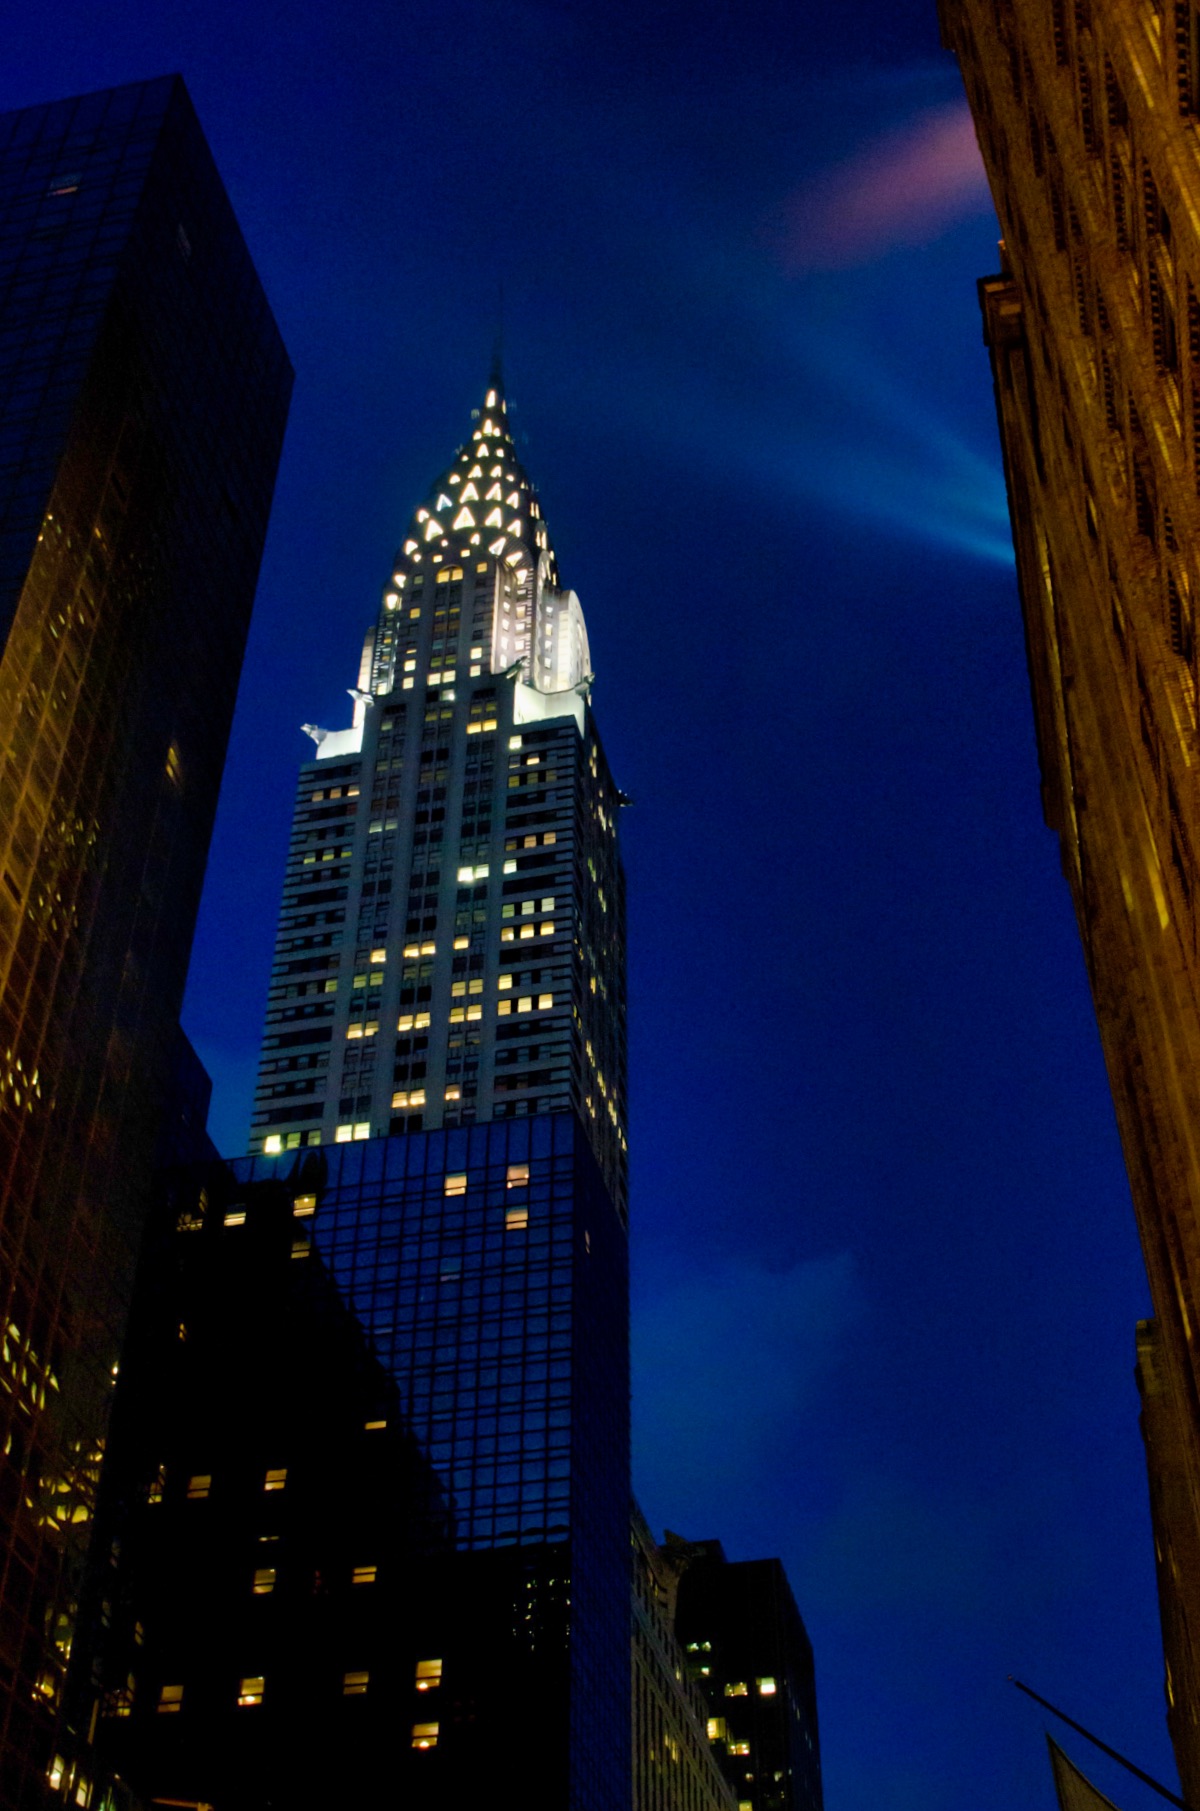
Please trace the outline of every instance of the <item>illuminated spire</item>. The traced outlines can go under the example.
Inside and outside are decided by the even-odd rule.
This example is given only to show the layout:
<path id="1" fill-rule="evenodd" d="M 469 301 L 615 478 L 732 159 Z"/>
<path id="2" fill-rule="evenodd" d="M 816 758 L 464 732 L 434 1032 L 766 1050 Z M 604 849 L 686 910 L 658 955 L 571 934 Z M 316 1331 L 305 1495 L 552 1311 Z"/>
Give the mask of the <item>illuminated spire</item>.
<path id="1" fill-rule="evenodd" d="M 369 690 L 376 696 L 425 684 L 450 684 L 498 673 L 514 676 L 544 696 L 569 691 L 590 680 L 590 661 L 584 616 L 574 592 L 560 590 L 555 557 L 536 492 L 519 459 L 511 430 L 503 376 L 501 336 L 498 332 L 482 406 L 472 411 L 470 435 L 414 512 L 386 587 L 372 643 Z M 441 599 L 456 606 L 455 614 L 421 606 L 441 582 L 460 588 Z"/>

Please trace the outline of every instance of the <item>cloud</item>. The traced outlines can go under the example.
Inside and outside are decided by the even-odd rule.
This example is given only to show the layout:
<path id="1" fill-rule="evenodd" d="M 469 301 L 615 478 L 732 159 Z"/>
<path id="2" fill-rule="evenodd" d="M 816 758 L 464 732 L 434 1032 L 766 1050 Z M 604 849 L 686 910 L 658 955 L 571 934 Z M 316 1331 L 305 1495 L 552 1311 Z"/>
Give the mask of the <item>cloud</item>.
<path id="1" fill-rule="evenodd" d="M 731 1510 L 777 1495 L 789 1471 L 788 1453 L 800 1450 L 802 1418 L 843 1353 L 846 1336 L 861 1314 L 860 1289 L 848 1252 L 776 1273 L 748 1264 L 712 1276 L 692 1277 L 658 1290 L 639 1290 L 635 1298 L 633 1343 L 635 1487 L 643 1494 L 649 1512 L 728 1530 Z"/>
<path id="2" fill-rule="evenodd" d="M 990 194 L 967 103 L 958 101 L 923 113 L 808 184 L 785 205 L 784 256 L 791 271 L 835 270 L 871 261 L 896 246 L 926 244 L 953 224 L 991 208 Z"/>
<path id="3" fill-rule="evenodd" d="M 909 1481 L 882 1475 L 867 1475 L 850 1480 L 841 1504 L 814 1534 L 808 1554 L 809 1602 L 824 1609 L 915 1612 L 920 1609 L 963 1614 L 976 1610 L 991 1580 L 992 1539 L 987 1516 L 978 1505 L 921 1491 Z"/>

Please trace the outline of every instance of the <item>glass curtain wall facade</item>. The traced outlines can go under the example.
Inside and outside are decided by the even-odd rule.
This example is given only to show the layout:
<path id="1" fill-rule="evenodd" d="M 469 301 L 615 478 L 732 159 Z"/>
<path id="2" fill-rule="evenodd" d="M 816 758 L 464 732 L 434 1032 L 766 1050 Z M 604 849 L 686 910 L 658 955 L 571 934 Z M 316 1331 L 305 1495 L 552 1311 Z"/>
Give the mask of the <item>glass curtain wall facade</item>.
<path id="1" fill-rule="evenodd" d="M 173 1036 L 290 391 L 290 366 L 182 82 L 169 78 L 0 117 L 0 868 L 0 1644 L 0 1805 L 39 1803 L 64 1716 L 63 1692 L 118 1352 L 173 1063 Z"/>

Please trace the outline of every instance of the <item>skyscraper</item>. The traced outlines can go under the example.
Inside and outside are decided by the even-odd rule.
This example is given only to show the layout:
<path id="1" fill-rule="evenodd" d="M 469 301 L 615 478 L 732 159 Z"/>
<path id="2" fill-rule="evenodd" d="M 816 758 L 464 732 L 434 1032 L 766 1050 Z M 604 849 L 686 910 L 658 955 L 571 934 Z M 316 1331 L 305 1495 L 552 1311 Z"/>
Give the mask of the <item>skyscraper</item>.
<path id="1" fill-rule="evenodd" d="M 783 1567 L 777 1559 L 729 1562 L 718 1541 L 690 1543 L 668 1534 L 662 1559 L 676 1575 L 675 1630 L 690 1672 L 707 1699 L 710 1738 L 741 1811 L 823 1811 L 813 1651 Z"/>
<path id="2" fill-rule="evenodd" d="M 1155 1318 L 1138 1332 L 1166 1660 L 1168 1718 L 1186 1797 L 1200 1799 L 1200 1056 L 1200 810 L 1195 609 L 1200 581 L 1200 140 L 1200 8 L 1146 0 L 940 0 L 944 37 L 959 58 L 1004 235 L 1003 270 L 980 285 L 1009 489 L 1047 821 L 1056 832 L 1079 923 L 1149 1279 Z"/>
<path id="3" fill-rule="evenodd" d="M 415 511 L 363 649 L 350 730 L 311 729 L 318 751 L 300 775 L 255 1106 L 252 1149 L 268 1152 L 571 1109 L 578 1115 L 620 1212 L 625 1205 L 626 1117 L 623 880 L 616 843 L 621 796 L 611 780 L 588 702 L 592 679 L 586 626 L 576 593 L 563 589 L 537 496 L 518 459 L 497 372 L 469 437 Z"/>
<path id="4" fill-rule="evenodd" d="M 35 1804 L 51 1761 L 133 1268 L 163 1125 L 189 947 L 291 386 L 286 355 L 182 82 L 171 77 L 0 117 L 0 1012 L 0 1789 L 3 1806 Z"/>
<path id="5" fill-rule="evenodd" d="M 624 893 L 616 830 L 620 807 L 590 710 L 587 638 L 577 598 L 560 587 L 545 520 L 515 452 L 497 372 L 465 444 L 419 508 L 394 564 L 357 673 L 350 729 L 311 728 L 317 751 L 301 772 L 267 1012 L 250 1157 L 176 1175 L 155 1222 L 160 1254 L 149 1335 L 130 1355 L 122 1387 L 161 1406 L 127 1418 L 108 1530 L 119 1545 L 106 1623 L 96 1634 L 104 1753 L 144 1795 L 162 1800 L 323 1805 L 363 1769 L 415 1807 L 483 1803 L 503 1776 L 531 1804 L 620 1811 L 630 1796 L 629 1370 L 625 1182 Z M 256 1359 L 215 1360 L 229 1333 L 221 1289 L 188 1277 L 241 1276 L 252 1262 L 254 1283 L 239 1299 L 278 1303 L 300 1268 L 321 1281 L 317 1343 L 347 1309 L 388 1388 L 366 1416 L 352 1389 L 308 1426 L 284 1377 L 264 1391 Z M 443 1513 L 428 1520 L 375 1516 L 356 1464 L 333 1461 L 350 1499 L 337 1541 L 320 1535 L 320 1448 L 350 1455 L 366 1436 L 372 1454 L 397 1439 L 429 1468 Z M 188 1641 L 189 1572 L 218 1580 L 227 1608 L 213 1642 Z M 358 1731 L 346 1778 L 332 1782 L 292 1739 L 314 1729 Z M 354 1345 L 343 1333 L 336 1368 L 345 1373 Z"/>

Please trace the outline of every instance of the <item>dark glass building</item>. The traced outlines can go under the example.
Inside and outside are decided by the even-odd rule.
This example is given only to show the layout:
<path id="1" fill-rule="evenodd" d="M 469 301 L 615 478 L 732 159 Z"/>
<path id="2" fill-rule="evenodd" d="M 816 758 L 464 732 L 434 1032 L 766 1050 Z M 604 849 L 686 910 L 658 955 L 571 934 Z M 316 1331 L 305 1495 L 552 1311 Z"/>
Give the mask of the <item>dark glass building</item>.
<path id="1" fill-rule="evenodd" d="M 287 358 L 182 82 L 172 77 L 0 117 L 0 1001 L 0 1751 L 0 1805 L 38 1804 L 73 1716 L 63 1698 L 113 1385 L 136 1256 L 176 1064 L 176 1020 L 292 380 Z"/>
<path id="2" fill-rule="evenodd" d="M 517 460 L 497 374 L 461 448 L 414 515 L 363 651 L 349 729 L 310 728 L 317 755 L 301 769 L 267 1011 L 250 1157 L 177 1173 L 157 1234 L 171 1257 L 140 1290 L 159 1304 L 123 1365 L 121 1433 L 104 1508 L 118 1560 L 87 1628 L 103 1687 L 99 1752 L 145 1798 L 231 1807 L 321 1806 L 360 1790 L 443 1811 L 489 1802 L 502 1778 L 531 1806 L 627 1811 L 631 1794 L 628 1295 L 625 1196 L 624 884 L 616 837 L 620 806 L 588 703 L 591 673 L 579 599 L 561 588 L 540 504 Z M 340 1315 L 391 1394 L 367 1419 L 335 1345 L 308 1418 L 298 1409 L 309 1392 L 238 1332 L 253 1316 L 270 1319 L 295 1275 L 320 1276 L 323 1308 L 305 1338 L 318 1355 Z M 438 1516 L 403 1504 L 375 1523 L 363 1458 L 393 1438 L 420 1457 L 407 1487 L 427 1475 Z M 223 1308 L 258 1241 L 262 1263 L 236 1311 Z M 173 1572 L 207 1580 L 208 1621 Z M 289 1525 L 267 1515 L 288 1493 Z"/>
<path id="3" fill-rule="evenodd" d="M 688 1543 L 668 1534 L 661 1557 L 678 1574 L 675 1633 L 687 1657 L 688 1669 L 708 1700 L 710 1741 L 742 1811 L 821 1811 L 822 1801 L 814 1665 L 811 1645 L 782 1566 L 778 1559 L 727 1562 L 719 1542 Z"/>

